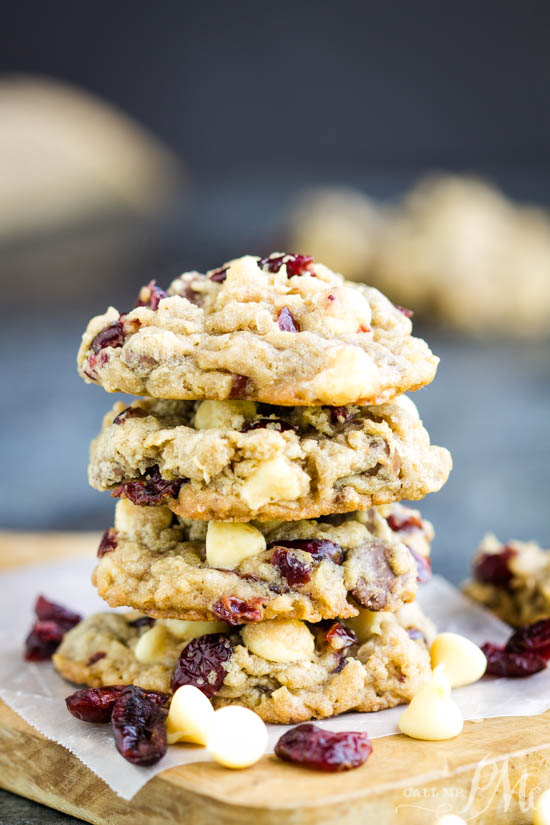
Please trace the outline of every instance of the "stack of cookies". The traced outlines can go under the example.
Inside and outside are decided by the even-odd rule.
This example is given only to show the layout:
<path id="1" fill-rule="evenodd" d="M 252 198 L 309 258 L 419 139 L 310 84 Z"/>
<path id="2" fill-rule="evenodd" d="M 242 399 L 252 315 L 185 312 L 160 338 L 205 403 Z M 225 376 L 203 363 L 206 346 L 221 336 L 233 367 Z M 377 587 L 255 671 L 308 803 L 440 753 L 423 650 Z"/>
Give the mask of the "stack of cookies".
<path id="1" fill-rule="evenodd" d="M 372 711 L 407 702 L 430 672 L 428 645 L 432 626 L 414 603 L 418 584 L 429 576 L 432 527 L 418 512 L 400 503 L 439 490 L 452 468 L 448 451 L 431 445 L 413 402 L 402 394 L 431 382 L 439 362 L 423 341 L 412 336 L 408 311 L 396 307 L 374 288 L 348 282 L 308 256 L 277 254 L 261 259 L 248 255 L 207 273 L 189 272 L 174 281 L 166 293 L 152 282 L 141 290 L 136 308 L 123 314 L 112 308 L 89 323 L 78 356 L 79 374 L 109 391 L 143 396 L 129 405 L 117 401 L 91 446 L 90 484 L 117 497 L 114 525 L 102 536 L 93 582 L 108 605 L 133 610 L 92 615 L 67 634 L 53 661 L 65 678 L 92 686 L 127 683 L 165 691 L 187 684 L 197 685 L 217 707 L 234 703 L 250 707 L 268 722 L 292 723 L 353 710 Z"/>

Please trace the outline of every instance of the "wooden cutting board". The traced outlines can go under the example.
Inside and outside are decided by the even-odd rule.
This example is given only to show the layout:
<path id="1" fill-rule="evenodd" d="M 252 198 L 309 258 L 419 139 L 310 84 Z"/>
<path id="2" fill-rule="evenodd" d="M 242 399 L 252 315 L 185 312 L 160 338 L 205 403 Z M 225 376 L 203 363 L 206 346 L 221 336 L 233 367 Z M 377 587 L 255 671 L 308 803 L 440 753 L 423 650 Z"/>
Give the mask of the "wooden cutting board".
<path id="1" fill-rule="evenodd" d="M 427 825 L 444 813 L 456 813 L 477 825 L 503 825 L 532 822 L 532 800 L 550 784 L 550 712 L 530 718 L 496 718 L 466 725 L 458 739 L 443 742 L 423 742 L 397 736 L 375 739 L 373 755 L 362 768 L 336 775 L 321 774 L 283 763 L 274 756 L 267 756 L 250 769 L 234 772 L 206 762 L 169 769 L 148 782 L 130 802 L 124 801 L 65 748 L 46 739 L 0 701 L 0 787 L 99 825 L 211 825 L 279 825 L 284 822 L 299 825 Z M 0 568 L 94 552 L 98 542 L 97 534 L 4 534 L 0 534 Z"/>

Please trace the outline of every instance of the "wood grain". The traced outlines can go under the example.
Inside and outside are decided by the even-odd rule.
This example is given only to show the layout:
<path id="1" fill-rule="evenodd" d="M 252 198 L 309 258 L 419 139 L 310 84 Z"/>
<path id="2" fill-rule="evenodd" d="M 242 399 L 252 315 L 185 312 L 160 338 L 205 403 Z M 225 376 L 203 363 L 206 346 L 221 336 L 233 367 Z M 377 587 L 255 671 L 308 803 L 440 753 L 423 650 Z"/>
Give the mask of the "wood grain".
<path id="1" fill-rule="evenodd" d="M 170 769 L 151 780 L 129 803 L 123 800 L 67 750 L 43 737 L 0 702 L 0 786 L 98 825 L 169 825 L 183 822 L 187 825 L 274 825 L 283 822 L 301 825 L 429 825 L 436 816 L 451 811 L 478 825 L 505 825 L 531 822 L 532 799 L 550 784 L 550 711 L 537 717 L 497 718 L 467 725 L 459 738 L 445 742 L 421 742 L 399 736 L 376 739 L 372 756 L 363 768 L 337 775 L 320 774 L 283 763 L 269 755 L 247 771 L 234 772 L 206 762 Z M 33 535 L 4 534 L 0 536 L 0 567 L 15 565 L 14 556 L 23 563 L 92 552 L 97 545 L 97 534 Z"/>

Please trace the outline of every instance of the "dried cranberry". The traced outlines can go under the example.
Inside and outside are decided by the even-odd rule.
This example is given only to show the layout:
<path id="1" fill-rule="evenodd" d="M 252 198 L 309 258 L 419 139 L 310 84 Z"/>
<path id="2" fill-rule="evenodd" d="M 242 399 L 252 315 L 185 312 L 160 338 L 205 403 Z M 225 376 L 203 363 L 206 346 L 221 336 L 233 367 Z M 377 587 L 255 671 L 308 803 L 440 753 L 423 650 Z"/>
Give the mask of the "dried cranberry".
<path id="1" fill-rule="evenodd" d="M 335 406 L 327 408 L 329 409 L 331 423 L 335 426 L 345 423 L 350 420 L 354 417 L 354 413 L 349 407 L 343 406 Z"/>
<path id="2" fill-rule="evenodd" d="M 283 265 L 286 265 L 287 273 L 289 277 L 302 275 L 311 270 L 311 267 L 314 262 L 314 258 L 310 256 L 291 254 L 284 254 L 277 256 L 268 256 L 261 259 L 258 263 L 259 267 L 272 273 L 278 273 Z"/>
<path id="3" fill-rule="evenodd" d="M 261 597 L 255 597 L 248 602 L 237 597 L 224 595 L 212 606 L 212 611 L 217 618 L 232 625 L 237 625 L 248 622 L 261 621 L 263 613 L 261 605 L 263 601 Z"/>
<path id="4" fill-rule="evenodd" d="M 98 651 L 90 656 L 86 664 L 88 668 L 92 666 L 97 662 L 106 657 L 106 653 L 103 651 Z"/>
<path id="5" fill-rule="evenodd" d="M 155 623 L 156 619 L 146 616 L 141 616 L 134 620 L 128 622 L 129 626 L 136 628 L 147 627 L 152 627 Z"/>
<path id="6" fill-rule="evenodd" d="M 494 675 L 512 677 L 523 677 L 528 676 L 540 671 L 546 667 L 546 662 L 544 658 L 536 653 L 528 651 L 516 652 L 507 651 L 503 646 L 493 644 L 488 642 L 480 646 L 487 658 L 487 673 Z"/>
<path id="7" fill-rule="evenodd" d="M 65 633 L 81 621 L 81 615 L 51 601 L 40 595 L 35 602 L 34 611 L 37 618 L 25 641 L 25 661 L 39 661 L 51 658 L 59 645 Z"/>
<path id="8" fill-rule="evenodd" d="M 167 746 L 167 741 L 165 720 L 166 714 L 164 710 L 150 698 L 148 692 L 134 686 L 128 686 L 117 698 L 112 709 L 111 720 L 117 750 L 125 759 L 133 764 L 144 766 L 149 766 L 159 761 L 166 752 Z"/>
<path id="9" fill-rule="evenodd" d="M 158 465 L 154 465 L 146 471 L 144 479 L 139 481 L 125 482 L 113 490 L 111 494 L 114 497 L 119 497 L 126 498 L 136 505 L 149 506 L 161 504 L 165 498 L 177 498 L 181 487 L 183 483 L 183 479 L 167 480 L 162 477 L 159 470 Z"/>
<path id="10" fill-rule="evenodd" d="M 141 407 L 137 406 L 129 406 L 116 416 L 113 420 L 113 424 L 120 425 L 130 418 L 142 417 L 146 417 L 148 414 L 146 410 Z"/>
<path id="11" fill-rule="evenodd" d="M 251 395 L 253 390 L 253 383 L 251 379 L 244 375 L 234 374 L 233 376 L 232 385 L 230 393 L 230 398 L 235 399 L 240 399 L 245 398 Z"/>
<path id="12" fill-rule="evenodd" d="M 412 627 L 405 629 L 408 635 L 411 640 L 421 640 L 426 644 L 426 638 L 423 632 L 417 628 Z"/>
<path id="13" fill-rule="evenodd" d="M 302 764 L 311 769 L 332 772 L 347 770 L 357 767 L 364 763 L 372 752 L 372 745 L 365 732 L 332 732 L 323 730 L 315 725 L 309 723 L 299 725 L 281 736 L 275 747 L 275 752 L 278 757 L 286 761 Z"/>
<path id="14" fill-rule="evenodd" d="M 297 556 L 283 547 L 277 547 L 274 552 L 271 558 L 271 563 L 279 568 L 281 575 L 288 583 L 291 587 L 304 584 L 310 580 L 312 571 L 312 565 L 297 558 Z"/>
<path id="15" fill-rule="evenodd" d="M 409 511 L 405 514 L 399 515 L 395 513 L 391 513 L 387 516 L 386 520 L 391 530 L 395 532 L 410 532 L 417 529 L 422 529 L 423 526 L 421 518 L 416 514 Z"/>
<path id="16" fill-rule="evenodd" d="M 505 648 L 507 652 L 520 653 L 526 652 L 535 653 L 546 661 L 550 660 L 550 619 L 545 619 L 518 629 L 512 635 L 506 644 Z"/>
<path id="17" fill-rule="evenodd" d="M 95 336 L 91 343 L 91 348 L 96 355 L 103 349 L 109 347 L 117 348 L 118 347 L 122 347 L 124 343 L 124 335 L 123 326 L 120 320 L 118 320 L 107 327 Z"/>
<path id="18" fill-rule="evenodd" d="M 75 717 L 83 721 L 91 723 L 106 723 L 110 721 L 113 708 L 115 703 L 122 693 L 129 686 L 123 685 L 113 685 L 97 688 L 86 688 L 78 690 L 65 699 L 68 710 Z M 142 690 L 149 700 L 159 706 L 164 706 L 168 701 L 170 695 L 156 691 Z"/>
<path id="19" fill-rule="evenodd" d="M 336 564 L 342 564 L 345 556 L 343 549 L 337 544 L 329 540 L 323 539 L 297 539 L 291 540 L 283 539 L 269 544 L 268 549 L 275 547 L 281 547 L 301 550 L 308 553 L 313 556 L 316 560 L 320 560 L 328 558 Z"/>
<path id="20" fill-rule="evenodd" d="M 281 432 L 293 430 L 297 429 L 290 424 L 279 419 L 262 418 L 251 422 L 245 422 L 241 428 L 241 432 L 248 432 L 252 430 L 268 428 Z"/>
<path id="21" fill-rule="evenodd" d="M 211 281 L 221 283 L 225 281 L 227 276 L 227 272 L 229 267 L 224 267 L 226 268 L 221 268 L 214 271 L 209 277 Z"/>
<path id="22" fill-rule="evenodd" d="M 497 586 L 507 587 L 512 579 L 513 575 L 508 563 L 516 555 L 516 551 L 512 548 L 504 545 L 498 553 L 480 553 L 475 557 L 473 571 L 475 578 L 479 581 L 496 585 Z"/>
<path id="23" fill-rule="evenodd" d="M 329 645 L 338 651 L 342 650 L 357 643 L 357 636 L 351 629 L 347 628 L 339 622 L 334 622 L 326 633 L 326 639 Z"/>
<path id="24" fill-rule="evenodd" d="M 420 583 L 426 583 L 431 577 L 431 562 L 429 558 L 419 553 L 409 546 L 407 545 L 408 549 L 415 560 L 417 569 L 417 581 Z"/>
<path id="25" fill-rule="evenodd" d="M 107 528 L 103 534 L 97 552 L 97 557 L 99 558 L 103 557 L 107 553 L 113 551 L 117 546 L 117 531 L 113 528 Z"/>
<path id="26" fill-rule="evenodd" d="M 168 298 L 168 293 L 156 286 L 156 280 L 151 280 L 147 285 L 141 288 L 135 307 L 147 307 L 153 310 L 157 310 L 161 299 Z"/>
<path id="27" fill-rule="evenodd" d="M 192 639 L 181 652 L 173 672 L 171 682 L 171 688 L 174 693 L 181 685 L 193 685 L 202 691 L 210 699 L 222 688 L 227 672 L 223 664 L 229 661 L 233 653 L 233 647 L 228 637 L 223 634 L 208 634 Z"/>
<path id="28" fill-rule="evenodd" d="M 298 323 L 292 314 L 288 307 L 284 306 L 280 311 L 277 317 L 277 323 L 280 330 L 290 332 L 296 333 L 300 331 L 300 328 Z"/>
<path id="29" fill-rule="evenodd" d="M 395 308 L 398 310 L 408 318 L 409 318 L 413 317 L 414 313 L 414 311 L 406 308 L 399 305 L 395 305 Z"/>

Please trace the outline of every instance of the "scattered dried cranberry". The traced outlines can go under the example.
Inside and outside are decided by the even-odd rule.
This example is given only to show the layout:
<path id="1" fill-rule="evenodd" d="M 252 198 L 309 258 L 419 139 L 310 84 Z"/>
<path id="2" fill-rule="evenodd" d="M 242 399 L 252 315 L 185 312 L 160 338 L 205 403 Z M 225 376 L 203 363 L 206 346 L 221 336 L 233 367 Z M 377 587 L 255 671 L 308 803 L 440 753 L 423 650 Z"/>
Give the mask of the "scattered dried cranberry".
<path id="1" fill-rule="evenodd" d="M 366 761 L 372 751 L 372 745 L 365 732 L 340 732 L 336 733 L 324 730 L 313 724 L 308 723 L 299 725 L 281 736 L 275 747 L 275 752 L 278 757 L 286 761 L 302 764 L 311 769 L 332 772 L 347 770 L 360 766 Z"/>
<path id="2" fill-rule="evenodd" d="M 335 426 L 345 423 L 350 420 L 354 417 L 354 413 L 349 407 L 343 406 L 335 406 L 327 408 L 329 409 L 331 423 Z"/>
<path id="3" fill-rule="evenodd" d="M 261 597 L 255 597 L 248 602 L 237 597 L 224 595 L 212 606 L 212 612 L 221 620 L 233 625 L 237 625 L 248 622 L 261 621 L 263 613 L 261 606 L 263 601 Z"/>
<path id="4" fill-rule="evenodd" d="M 339 622 L 334 622 L 326 633 L 326 639 L 330 646 L 339 651 L 344 649 L 357 643 L 357 636 L 351 629 L 347 628 Z"/>
<path id="5" fill-rule="evenodd" d="M 95 336 L 91 343 L 91 348 L 96 355 L 103 349 L 109 347 L 117 348 L 118 347 L 122 347 L 124 343 L 124 335 L 123 326 L 120 320 L 118 320 L 107 327 Z"/>
<path id="6" fill-rule="evenodd" d="M 152 627 L 155 623 L 156 619 L 146 616 L 142 616 L 132 621 L 128 622 L 129 626 L 136 628 L 147 627 Z"/>
<path id="7" fill-rule="evenodd" d="M 153 310 L 157 310 L 161 299 L 168 298 L 168 293 L 156 286 L 156 280 L 151 280 L 147 285 L 141 288 L 135 307 L 147 307 Z"/>
<path id="8" fill-rule="evenodd" d="M 415 551 L 414 549 L 407 545 L 408 549 L 415 560 L 417 569 L 417 581 L 420 583 L 426 583 L 431 577 L 431 562 L 429 558 Z"/>
<path id="9" fill-rule="evenodd" d="M 230 394 L 230 398 L 235 399 L 242 399 L 252 394 L 253 388 L 253 383 L 251 379 L 246 376 L 234 374 Z"/>
<path id="10" fill-rule="evenodd" d="M 114 497 L 119 497 L 126 498 L 136 505 L 149 506 L 161 504 L 165 498 L 177 498 L 181 487 L 183 483 L 183 479 L 167 480 L 162 477 L 159 470 L 158 465 L 154 465 L 146 471 L 144 479 L 139 481 L 125 482 L 113 490 L 111 494 Z"/>
<path id="11" fill-rule="evenodd" d="M 345 556 L 343 549 L 337 544 L 329 540 L 323 539 L 300 539 L 288 540 L 284 539 L 270 543 L 267 548 L 280 547 L 298 549 L 308 553 L 313 556 L 316 560 L 321 560 L 327 558 L 331 560 L 336 564 L 342 564 Z"/>
<path id="12" fill-rule="evenodd" d="M 222 663 L 229 661 L 233 652 L 233 647 L 228 637 L 223 634 L 208 634 L 191 640 L 181 652 L 173 672 L 171 682 L 171 688 L 174 693 L 181 685 L 193 685 L 202 691 L 210 699 L 222 688 L 227 672 Z"/>
<path id="13" fill-rule="evenodd" d="M 81 621 L 81 616 L 60 605 L 50 601 L 41 595 L 37 598 L 34 609 L 37 619 L 25 641 L 25 652 L 24 657 L 26 661 L 39 661 L 50 659 L 62 640 L 65 633 Z"/>
<path id="14" fill-rule="evenodd" d="M 280 311 L 277 317 L 277 323 L 280 330 L 290 332 L 296 333 L 300 331 L 300 328 L 298 323 L 292 314 L 288 307 L 284 306 Z"/>
<path id="15" fill-rule="evenodd" d="M 117 531 L 113 528 L 107 528 L 103 534 L 97 552 L 97 557 L 99 558 L 103 557 L 107 553 L 113 551 L 117 546 Z"/>
<path id="16" fill-rule="evenodd" d="M 90 656 L 86 664 L 89 667 L 106 657 L 106 653 L 102 651 L 99 651 Z"/>
<path id="17" fill-rule="evenodd" d="M 546 662 L 544 658 L 536 653 L 528 651 L 516 652 L 507 651 L 503 646 L 493 644 L 488 642 L 480 646 L 487 658 L 487 674 L 511 677 L 523 677 L 528 676 L 540 671 L 546 667 Z"/>
<path id="18" fill-rule="evenodd" d="M 113 424 L 120 425 L 130 418 L 142 417 L 146 417 L 148 414 L 146 410 L 141 407 L 137 406 L 129 406 L 116 416 L 113 420 Z"/>
<path id="19" fill-rule="evenodd" d="M 283 547 L 277 547 L 274 552 L 271 558 L 271 563 L 279 568 L 281 575 L 288 583 L 292 587 L 306 583 L 310 580 L 312 571 L 312 565 L 306 562 L 300 560 L 291 552 Z"/>
<path id="20" fill-rule="evenodd" d="M 410 318 L 414 316 L 414 311 L 406 308 L 399 305 L 395 305 L 395 308 L 398 310 L 408 318 Z"/>
<path id="21" fill-rule="evenodd" d="M 122 693 L 129 686 L 123 685 L 113 685 L 96 688 L 86 688 L 78 690 L 65 700 L 68 709 L 71 714 L 82 721 L 93 723 L 106 723 L 110 721 L 113 708 L 115 703 Z M 151 702 L 159 706 L 164 706 L 170 698 L 168 694 L 157 691 L 142 690 Z"/>
<path id="22" fill-rule="evenodd" d="M 310 271 L 311 267 L 314 262 L 314 258 L 310 256 L 291 254 L 283 254 L 281 255 L 272 257 L 270 256 L 263 258 L 258 262 L 259 267 L 272 273 L 278 273 L 283 265 L 286 265 L 287 273 L 289 277 L 302 275 Z"/>
<path id="23" fill-rule="evenodd" d="M 227 276 L 228 267 L 224 267 L 226 268 L 221 268 L 216 270 L 209 276 L 211 281 L 217 282 L 221 283 L 225 281 Z"/>
<path id="24" fill-rule="evenodd" d="M 135 686 L 128 686 L 117 698 L 112 709 L 111 720 L 117 750 L 125 759 L 133 764 L 144 766 L 151 765 L 159 761 L 166 752 L 167 746 L 166 726 L 165 722 L 166 712 L 152 698 L 149 693 Z"/>
<path id="25" fill-rule="evenodd" d="M 479 581 L 504 587 L 508 586 L 513 577 L 513 574 L 509 566 L 508 562 L 516 555 L 516 551 L 511 547 L 507 546 L 503 546 L 499 553 L 482 553 L 477 555 L 474 561 L 473 571 L 475 578 Z"/>
<path id="26" fill-rule="evenodd" d="M 245 422 L 241 428 L 241 432 L 248 432 L 252 430 L 268 428 L 276 430 L 280 432 L 296 430 L 296 428 L 290 424 L 279 419 L 262 418 L 252 422 Z"/>
<path id="27" fill-rule="evenodd" d="M 522 653 L 524 652 L 535 653 L 546 661 L 550 660 L 550 619 L 545 619 L 518 629 L 512 635 L 506 644 L 505 648 L 508 653 Z"/>
<path id="28" fill-rule="evenodd" d="M 416 514 L 411 512 L 401 516 L 392 512 L 387 516 L 386 520 L 391 530 L 395 532 L 411 532 L 417 529 L 422 529 L 422 519 Z"/>

